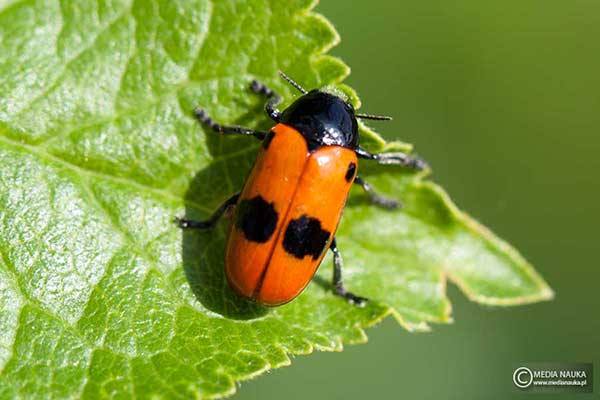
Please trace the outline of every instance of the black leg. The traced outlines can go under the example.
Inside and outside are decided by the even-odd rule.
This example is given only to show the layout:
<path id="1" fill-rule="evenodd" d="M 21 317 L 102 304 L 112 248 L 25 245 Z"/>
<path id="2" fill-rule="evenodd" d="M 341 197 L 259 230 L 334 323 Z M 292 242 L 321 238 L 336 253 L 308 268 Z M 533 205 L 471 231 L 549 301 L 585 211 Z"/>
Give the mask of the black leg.
<path id="1" fill-rule="evenodd" d="M 402 205 L 398 201 L 384 197 L 376 193 L 372 186 L 364 180 L 358 175 L 355 178 L 354 183 L 360 185 L 365 191 L 369 196 L 372 203 L 378 206 L 388 209 L 395 209 Z"/>
<path id="2" fill-rule="evenodd" d="M 265 110 L 269 117 L 278 123 L 280 116 L 280 111 L 276 107 L 282 100 L 281 96 L 257 80 L 253 80 L 251 83 L 250 88 L 253 92 L 267 97 L 267 102 L 265 105 Z"/>
<path id="3" fill-rule="evenodd" d="M 412 157 L 404 153 L 397 152 L 373 154 L 358 146 L 355 150 L 358 157 L 376 161 L 380 164 L 391 165 L 400 165 L 419 170 L 422 170 L 428 168 L 428 164 L 423 160 L 417 157 Z"/>
<path id="4" fill-rule="evenodd" d="M 333 263 L 334 261 L 333 284 L 335 289 L 335 293 L 340 296 L 345 298 L 349 303 L 362 307 L 368 302 L 368 298 L 361 297 L 347 291 L 344 286 L 342 280 L 342 266 L 343 264 L 341 254 L 338 249 L 335 238 L 334 238 L 330 246 L 330 248 L 334 254 Z"/>
<path id="5" fill-rule="evenodd" d="M 208 127 L 215 132 L 221 134 L 237 134 L 244 135 L 253 136 L 260 140 L 264 140 L 266 133 L 261 131 L 257 131 L 239 126 L 233 125 L 231 126 L 221 125 L 215 121 L 201 108 L 197 107 L 194 111 L 194 115 L 197 120 L 204 125 Z"/>
<path id="6" fill-rule="evenodd" d="M 204 230 L 213 228 L 218 222 L 223 214 L 229 206 L 236 204 L 239 197 L 240 193 L 237 193 L 231 197 L 221 204 L 217 210 L 211 215 L 209 219 L 202 221 L 197 221 L 176 217 L 175 221 L 181 229 L 199 229 Z"/>

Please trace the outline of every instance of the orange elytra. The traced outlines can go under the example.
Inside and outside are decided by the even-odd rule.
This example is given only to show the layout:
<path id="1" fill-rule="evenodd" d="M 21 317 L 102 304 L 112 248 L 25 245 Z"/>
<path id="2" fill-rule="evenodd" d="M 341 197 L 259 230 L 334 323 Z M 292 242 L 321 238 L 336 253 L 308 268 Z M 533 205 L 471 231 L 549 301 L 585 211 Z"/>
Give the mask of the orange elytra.
<path id="1" fill-rule="evenodd" d="M 389 209 L 397 208 L 398 203 L 375 193 L 370 185 L 358 176 L 358 158 L 370 159 L 383 164 L 395 164 L 420 169 L 427 165 L 421 160 L 399 152 L 373 154 L 359 146 L 357 118 L 384 120 L 390 118 L 365 114 L 358 114 L 341 93 L 326 89 L 315 89 L 308 92 L 281 72 L 282 77 L 303 94 L 281 113 L 276 107 L 282 98 L 260 82 L 254 80 L 250 86 L 251 90 L 268 98 L 265 108 L 267 113 L 277 124 L 266 133 L 236 126 L 224 126 L 215 122 L 200 108 L 195 109 L 195 116 L 203 124 L 219 134 L 251 135 L 263 141 L 260 151 L 242 190 L 225 201 L 207 221 L 196 221 L 177 218 L 180 227 L 186 229 L 209 229 L 215 226 L 227 208 L 236 205 L 225 252 L 225 272 L 230 285 L 238 294 L 267 306 L 276 306 L 289 302 L 299 295 L 312 279 L 329 248 L 334 255 L 333 291 L 353 304 L 364 305 L 367 299 L 348 292 L 342 283 L 342 259 L 335 240 L 335 234 L 352 184 L 358 184 L 366 191 L 373 203 Z"/>

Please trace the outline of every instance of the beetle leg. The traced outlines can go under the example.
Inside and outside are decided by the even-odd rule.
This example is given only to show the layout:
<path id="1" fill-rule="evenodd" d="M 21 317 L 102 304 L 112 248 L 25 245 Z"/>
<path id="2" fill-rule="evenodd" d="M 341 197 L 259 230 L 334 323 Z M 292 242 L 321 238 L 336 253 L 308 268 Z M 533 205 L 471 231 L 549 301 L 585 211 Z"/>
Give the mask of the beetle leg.
<path id="1" fill-rule="evenodd" d="M 368 298 L 361 297 L 347 291 L 344 286 L 342 280 L 342 269 L 343 263 L 341 254 L 337 248 L 336 239 L 334 238 L 330 246 L 334 256 L 333 257 L 334 268 L 333 277 L 333 284 L 335 289 L 335 293 L 340 296 L 344 297 L 349 303 L 362 307 L 368 302 Z"/>
<path id="2" fill-rule="evenodd" d="M 211 215 L 209 219 L 202 221 L 189 220 L 183 218 L 175 217 L 175 221 L 181 229 L 197 229 L 204 230 L 213 228 L 218 222 L 224 213 L 227 209 L 229 207 L 237 203 L 240 193 L 236 193 L 219 206 L 219 208 Z"/>
<path id="3" fill-rule="evenodd" d="M 402 204 L 396 200 L 387 198 L 382 196 L 375 192 L 372 186 L 364 180 L 359 176 L 357 175 L 354 180 L 354 184 L 358 184 L 363 188 L 368 195 L 372 203 L 383 208 L 390 209 L 395 209 L 402 206 Z"/>
<path id="4" fill-rule="evenodd" d="M 278 123 L 281 114 L 277 107 L 281 102 L 282 100 L 281 96 L 272 90 L 262 83 L 254 79 L 251 83 L 250 88 L 253 92 L 267 97 L 267 101 L 265 105 L 265 110 L 269 117 Z"/>
<path id="5" fill-rule="evenodd" d="M 197 106 L 194 111 L 194 115 L 197 120 L 204 125 L 208 127 L 215 132 L 221 134 L 237 134 L 244 135 L 253 136 L 260 140 L 264 140 L 266 133 L 262 131 L 257 131 L 239 126 L 235 125 L 228 126 L 226 125 L 222 125 L 213 120 L 206 112 L 205 110 Z"/>
<path id="6" fill-rule="evenodd" d="M 419 170 L 423 170 L 429 168 L 428 164 L 420 158 L 416 157 L 412 157 L 405 153 L 400 152 L 396 152 L 373 154 L 358 146 L 355 150 L 357 157 L 376 161 L 380 164 L 391 165 L 399 165 Z"/>

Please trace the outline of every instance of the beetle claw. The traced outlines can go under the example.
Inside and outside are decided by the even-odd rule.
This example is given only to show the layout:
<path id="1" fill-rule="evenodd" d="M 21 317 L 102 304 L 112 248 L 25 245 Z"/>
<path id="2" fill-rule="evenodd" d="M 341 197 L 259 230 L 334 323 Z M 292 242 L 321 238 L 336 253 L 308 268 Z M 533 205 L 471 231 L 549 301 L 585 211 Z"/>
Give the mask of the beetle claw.
<path id="1" fill-rule="evenodd" d="M 189 228 L 189 225 L 187 220 L 183 218 L 177 217 L 176 216 L 173 220 L 173 224 L 174 222 L 178 227 L 182 229 L 186 229 Z"/>
<path id="2" fill-rule="evenodd" d="M 336 294 L 340 296 L 345 298 L 350 304 L 360 307 L 364 307 L 370 299 L 363 297 L 359 296 L 347 291 L 340 285 L 336 285 Z"/>
<path id="3" fill-rule="evenodd" d="M 369 300 L 367 298 L 355 295 L 351 293 L 347 293 L 345 297 L 349 303 L 359 307 L 363 307 L 367 304 Z"/>

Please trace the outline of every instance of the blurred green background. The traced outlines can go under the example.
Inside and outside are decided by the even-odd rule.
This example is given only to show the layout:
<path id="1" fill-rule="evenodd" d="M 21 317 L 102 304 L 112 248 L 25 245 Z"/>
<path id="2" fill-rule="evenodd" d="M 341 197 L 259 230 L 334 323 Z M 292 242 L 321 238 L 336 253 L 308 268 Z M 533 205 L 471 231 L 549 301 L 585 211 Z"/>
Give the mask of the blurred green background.
<path id="1" fill-rule="evenodd" d="M 458 205 L 514 245 L 528 258 L 556 291 L 555 301 L 513 308 L 492 308 L 469 303 L 453 285 L 448 288 L 454 307 L 454 325 L 433 325 L 431 334 L 405 333 L 391 318 L 368 332 L 370 344 L 347 347 L 343 353 L 322 353 L 295 358 L 292 365 L 241 385 L 237 399 L 275 399 L 454 398 L 467 399 L 600 398 L 600 273 L 598 229 L 600 220 L 600 4 L 597 0 L 527 1 L 499 1 L 461 0 L 455 1 L 375 0 L 365 1 L 323 0 L 317 9 L 334 23 L 343 40 L 331 53 L 341 57 L 354 69 L 347 81 L 360 93 L 364 111 L 395 116 L 394 122 L 375 125 L 387 139 L 397 138 L 414 143 L 418 152 L 434 167 L 433 179 L 444 186 Z M 595 361 L 596 386 L 594 395 L 515 394 L 511 381 L 514 364 L 527 361 Z"/>

